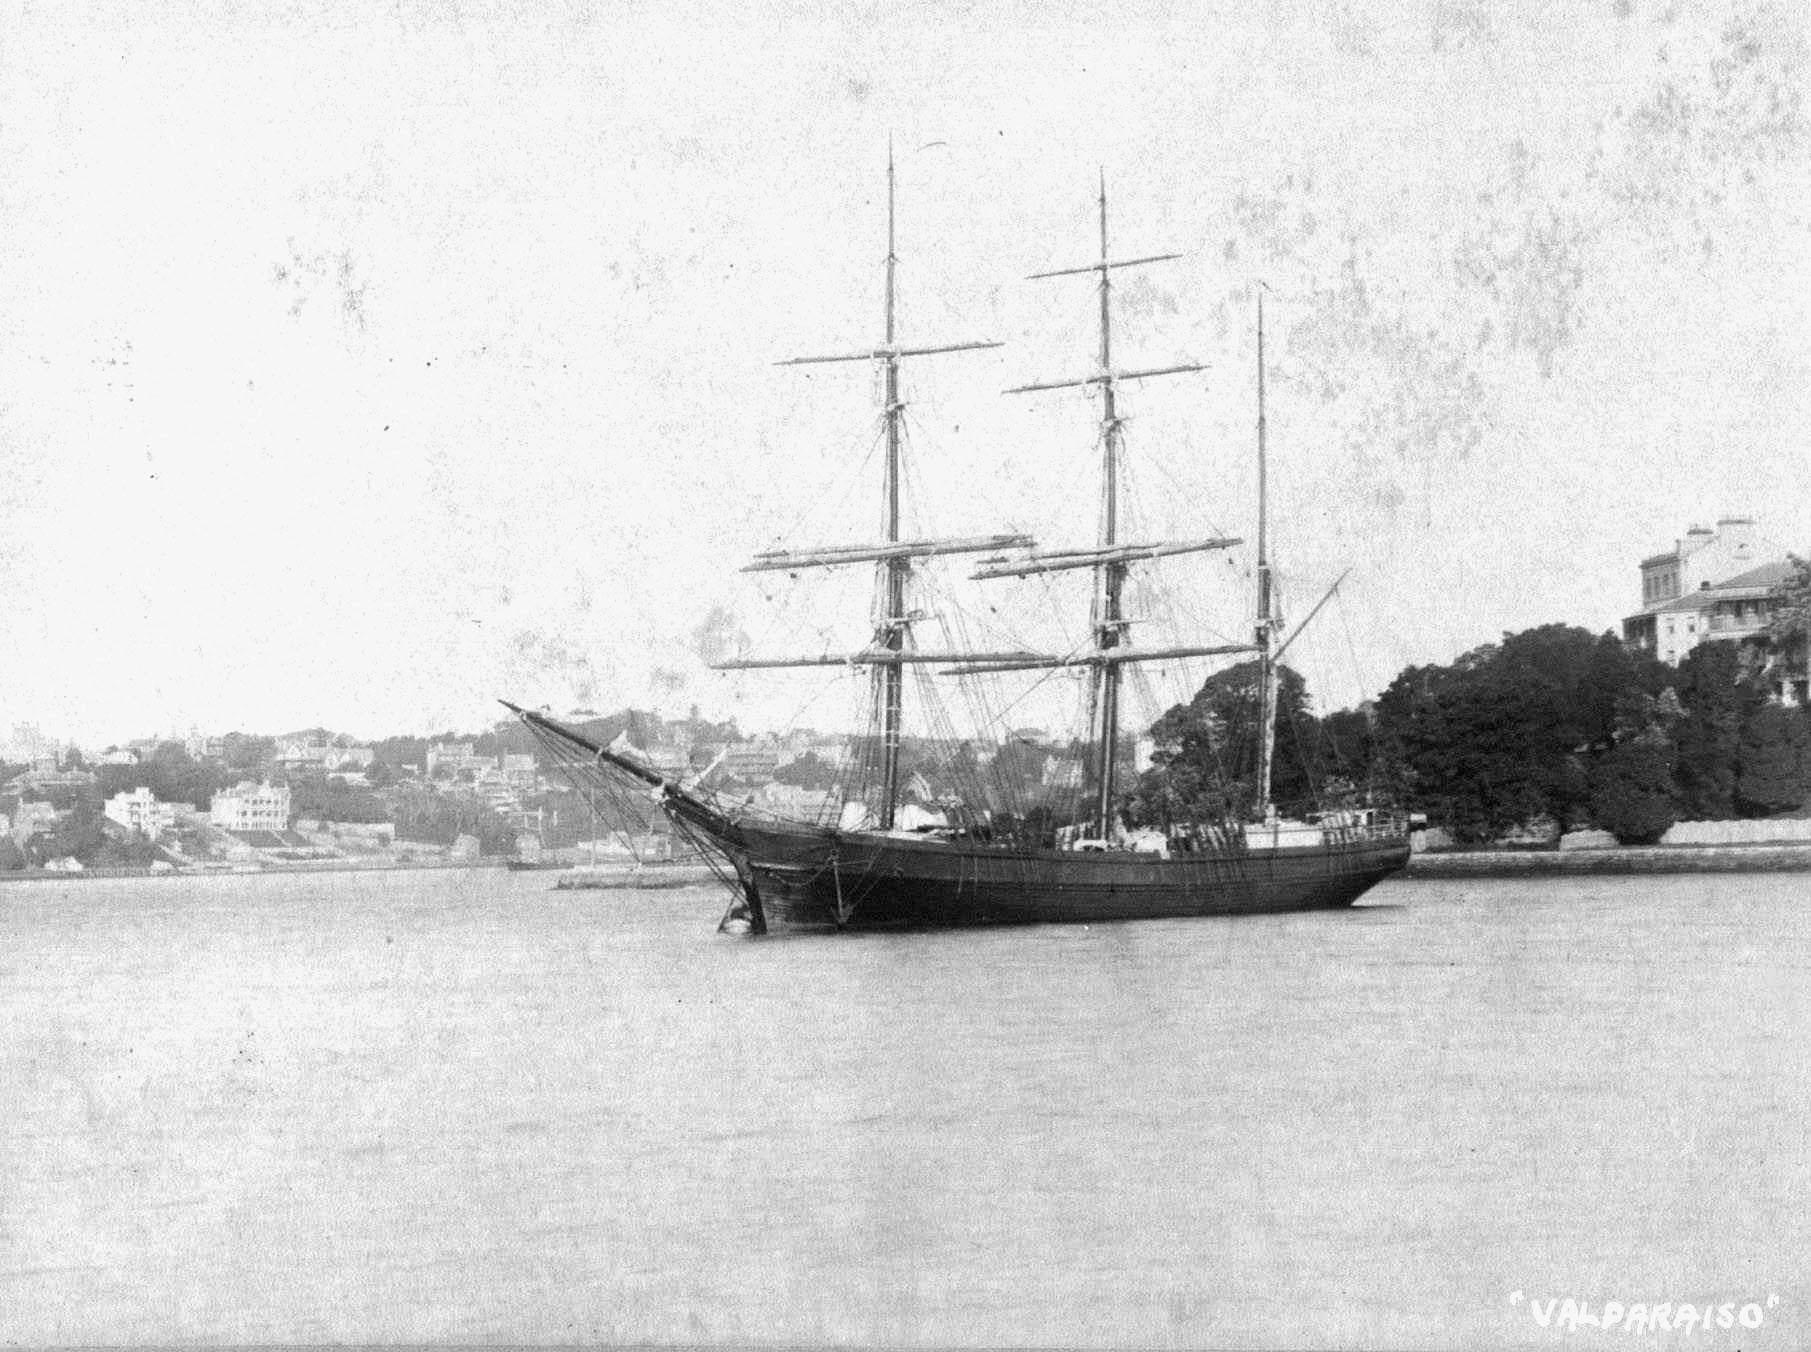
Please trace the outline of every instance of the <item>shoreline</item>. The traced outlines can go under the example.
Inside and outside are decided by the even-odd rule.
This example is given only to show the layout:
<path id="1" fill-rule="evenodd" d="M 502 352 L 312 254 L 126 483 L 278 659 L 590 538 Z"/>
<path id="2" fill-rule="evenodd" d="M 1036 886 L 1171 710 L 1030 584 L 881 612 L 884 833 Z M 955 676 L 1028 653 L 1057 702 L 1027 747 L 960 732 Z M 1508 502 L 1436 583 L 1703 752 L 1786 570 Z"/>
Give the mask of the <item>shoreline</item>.
<path id="1" fill-rule="evenodd" d="M 22 881 L 78 882 L 84 880 L 212 878 L 252 877 L 261 875 L 314 873 L 382 873 L 461 870 L 482 871 L 504 871 L 507 861 L 502 856 L 471 861 L 443 861 L 421 860 L 374 862 L 346 861 L 294 862 L 278 864 L 256 864 L 244 867 L 179 867 L 161 870 L 138 866 L 84 868 L 77 872 L 41 868 L 0 871 L 0 884 Z"/>
<path id="2" fill-rule="evenodd" d="M 1412 880 L 1465 878 L 1811 871 L 1811 841 L 1701 845 L 1602 847 L 1570 850 L 1530 849 L 1442 850 L 1413 854 L 1399 876 Z M 39 869 L 0 871 L 0 886 L 10 882 L 79 882 L 85 880 L 212 878 L 270 875 L 449 871 L 508 871 L 509 860 L 499 857 L 468 861 L 412 861 L 291 863 L 228 868 L 154 870 L 147 867 L 96 868 L 75 872 Z M 709 881 L 715 876 L 706 864 L 575 867 L 541 870 L 555 874 L 555 890 L 688 885 Z"/>
<path id="3" fill-rule="evenodd" d="M 1701 845 L 1622 846 L 1569 850 L 1540 849 L 1514 850 L 1440 851 L 1412 855 L 1402 875 L 1411 879 L 1439 879 L 1489 877 L 1669 874 L 1811 871 L 1811 841 Z"/>

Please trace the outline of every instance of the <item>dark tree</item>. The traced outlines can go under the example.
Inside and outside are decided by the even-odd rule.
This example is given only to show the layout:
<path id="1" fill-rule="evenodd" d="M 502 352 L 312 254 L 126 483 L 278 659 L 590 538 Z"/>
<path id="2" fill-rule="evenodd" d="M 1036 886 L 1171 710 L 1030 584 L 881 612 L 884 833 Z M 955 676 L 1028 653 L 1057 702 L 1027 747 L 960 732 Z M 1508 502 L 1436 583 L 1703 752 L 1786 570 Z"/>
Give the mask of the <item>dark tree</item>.
<path id="1" fill-rule="evenodd" d="M 1160 826 L 1176 821 L 1242 818 L 1256 811 L 1258 791 L 1260 666 L 1254 659 L 1211 675 L 1187 704 L 1173 706 L 1152 725 L 1152 767 L 1142 775 L 1131 795 L 1131 815 L 1137 823 Z M 1285 813 L 1298 813 L 1314 806 L 1313 780 L 1306 753 L 1316 721 L 1308 711 L 1305 682 L 1288 666 L 1278 666 L 1271 797 Z"/>
<path id="2" fill-rule="evenodd" d="M 106 798 L 141 787 L 148 788 L 160 801 L 189 804 L 199 809 L 207 809 L 215 792 L 234 783 L 241 777 L 225 767 L 198 763 L 178 743 L 163 743 L 138 764 L 102 766 L 96 770 L 96 788 L 100 797 Z"/>
<path id="3" fill-rule="evenodd" d="M 93 854 L 92 863 L 102 867 L 146 867 L 156 860 L 158 853 L 154 844 L 140 832 L 135 831 L 115 836 L 108 836 Z"/>
<path id="4" fill-rule="evenodd" d="M 425 769 L 428 740 L 420 737 L 406 736 L 397 736 L 382 739 L 372 744 L 374 764 L 396 767 L 413 766 L 419 769 Z"/>
<path id="5" fill-rule="evenodd" d="M 348 785 L 342 776 L 300 778 L 291 782 L 291 817 L 308 817 L 328 821 L 355 823 L 378 823 L 390 820 L 389 808 L 382 799 L 368 789 Z"/>
<path id="6" fill-rule="evenodd" d="M 1746 706 L 1755 700 L 1752 691 L 1742 681 L 1742 669 L 1736 645 L 1726 642 L 1706 642 L 1695 647 L 1679 665 L 1679 691 L 1684 714 L 1675 731 L 1677 749 L 1674 772 L 1680 795 L 1682 816 L 1690 820 L 1722 820 L 1733 816 L 1740 733 Z"/>
<path id="7" fill-rule="evenodd" d="M 1673 773 L 1674 746 L 1664 732 L 1654 729 L 1624 740 L 1598 758 L 1591 771 L 1591 812 L 1597 826 L 1612 833 L 1621 844 L 1649 844 L 1657 840 L 1677 820 Z"/>
<path id="8" fill-rule="evenodd" d="M 1804 805 L 1811 790 L 1811 751 L 1808 746 L 1806 719 L 1802 711 L 1764 702 L 1753 711 L 1741 730 L 1736 790 L 1739 806 L 1750 815 L 1764 815 L 1796 809 Z"/>
<path id="9" fill-rule="evenodd" d="M 276 745 L 272 738 L 231 731 L 222 737 L 222 763 L 230 773 L 239 778 L 257 775 L 266 768 L 276 753 Z"/>
<path id="10" fill-rule="evenodd" d="M 1572 626 L 1546 625 L 1466 653 L 1450 667 L 1409 668 L 1379 698 L 1377 737 L 1387 776 L 1406 800 L 1466 842 L 1489 841 L 1544 815 L 1562 827 L 1587 816 L 1591 800 L 1590 763 L 1613 746 L 1619 731 L 1627 735 L 1651 721 L 1671 673 L 1662 664 L 1628 652 L 1612 634 L 1597 636 Z"/>
<path id="11" fill-rule="evenodd" d="M 1767 632 L 1768 645 L 1784 677 L 1789 681 L 1804 682 L 1811 667 L 1811 587 L 1811 559 L 1789 556 L 1793 572 L 1776 590 L 1772 600 L 1772 613 Z"/>
<path id="12" fill-rule="evenodd" d="M 1372 717 L 1363 710 L 1339 710 L 1319 720 L 1318 735 L 1318 760 L 1326 773 L 1358 786 L 1369 785 L 1375 778 L 1376 749 Z"/>
<path id="13" fill-rule="evenodd" d="M 85 863 L 93 859 L 105 840 L 102 817 L 98 804 L 86 797 L 78 800 L 51 829 L 34 835 L 27 845 L 36 862 L 40 864 L 68 856 Z"/>
<path id="14" fill-rule="evenodd" d="M 459 834 L 470 834 L 479 838 L 481 851 L 489 856 L 514 853 L 515 831 L 480 799 L 464 793 L 438 793 L 425 787 L 404 786 L 390 792 L 390 805 L 398 839 L 451 845 Z"/>

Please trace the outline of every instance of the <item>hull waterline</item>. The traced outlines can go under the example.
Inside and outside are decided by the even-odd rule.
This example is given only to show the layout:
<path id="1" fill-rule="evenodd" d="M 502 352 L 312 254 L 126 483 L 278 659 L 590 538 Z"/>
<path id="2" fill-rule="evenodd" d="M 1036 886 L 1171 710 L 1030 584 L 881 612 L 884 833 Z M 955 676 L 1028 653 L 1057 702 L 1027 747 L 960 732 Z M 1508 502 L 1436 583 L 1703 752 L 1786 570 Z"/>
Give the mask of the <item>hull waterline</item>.
<path id="1" fill-rule="evenodd" d="M 743 907 L 756 930 L 785 931 L 1098 922 L 1287 912 L 1348 906 L 1407 862 L 1409 846 L 1401 836 L 1373 836 L 1305 845 L 1162 857 L 1125 851 L 1016 850 L 896 833 L 838 832 L 801 826 L 763 827 L 743 823 L 741 848 L 730 851 L 743 887 Z"/>

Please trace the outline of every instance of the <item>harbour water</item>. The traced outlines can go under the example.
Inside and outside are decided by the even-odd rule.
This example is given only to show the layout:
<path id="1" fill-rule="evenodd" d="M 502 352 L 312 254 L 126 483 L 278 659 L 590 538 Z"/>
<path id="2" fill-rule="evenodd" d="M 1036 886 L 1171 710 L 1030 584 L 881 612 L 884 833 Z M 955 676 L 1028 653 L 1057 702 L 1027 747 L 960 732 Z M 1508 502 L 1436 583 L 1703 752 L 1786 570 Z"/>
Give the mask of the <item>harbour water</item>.
<path id="1" fill-rule="evenodd" d="M 754 940 L 716 935 L 717 891 L 554 892 L 546 876 L 491 871 L 12 884 L 0 888 L 0 1338 L 40 1342 L 603 1341 L 1016 1345 L 1800 1346 L 1810 1342 L 1811 876 L 1797 875 L 1391 881 L 1353 912 L 1101 927 Z M 1560 1322 L 1565 1300 L 1597 1320 L 1611 1302 L 1749 1308 L 1763 1326 L 1638 1333 Z"/>

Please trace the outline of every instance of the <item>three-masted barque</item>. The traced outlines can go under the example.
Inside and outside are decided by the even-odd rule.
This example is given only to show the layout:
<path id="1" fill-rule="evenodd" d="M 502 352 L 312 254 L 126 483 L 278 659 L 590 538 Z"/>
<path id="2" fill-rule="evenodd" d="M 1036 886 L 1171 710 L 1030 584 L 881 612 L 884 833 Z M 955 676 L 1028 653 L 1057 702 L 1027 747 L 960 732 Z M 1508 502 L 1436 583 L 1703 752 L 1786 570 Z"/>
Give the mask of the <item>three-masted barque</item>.
<path id="1" fill-rule="evenodd" d="M 879 368 L 884 429 L 883 532 L 879 542 L 769 551 L 743 571 L 782 571 L 874 565 L 878 603 L 872 639 L 858 651 L 799 658 L 737 658 L 716 663 L 721 670 L 845 665 L 871 669 L 872 807 L 831 821 L 786 820 L 719 797 L 694 779 L 675 779 L 619 743 L 607 747 L 549 716 L 509 705 L 560 764 L 600 785 L 649 792 L 678 834 L 697 846 L 734 893 L 726 923 L 739 922 L 752 932 L 1105 921 L 1266 913 L 1346 906 L 1406 863 L 1410 848 L 1402 816 L 1374 806 L 1322 814 L 1314 821 L 1283 821 L 1270 801 L 1278 663 L 1293 634 L 1278 643 L 1267 542 L 1262 302 L 1258 311 L 1258 514 L 1255 623 L 1251 643 L 1144 648 L 1131 642 L 1122 598 L 1132 566 L 1166 556 L 1224 549 L 1243 542 L 1221 537 L 1140 542 L 1121 538 L 1122 420 L 1116 404 L 1120 384 L 1203 370 L 1196 364 L 1131 370 L 1113 366 L 1112 299 L 1115 272 L 1181 258 L 1177 253 L 1115 259 L 1109 253 L 1104 175 L 1099 199 L 1100 257 L 1082 266 L 1034 274 L 1033 278 L 1095 277 L 1099 296 L 1098 367 L 1083 378 L 1019 386 L 1008 394 L 1091 386 L 1099 392 L 1101 465 L 1097 541 L 1089 547 L 1044 551 L 1019 533 L 940 540 L 902 536 L 900 365 L 906 359 L 1001 346 L 990 341 L 907 347 L 896 337 L 894 175 L 889 157 L 884 337 L 870 350 L 780 363 L 871 362 Z M 965 679 L 1079 667 L 1087 676 L 1088 743 L 1083 794 L 1069 821 L 1027 822 L 975 806 L 928 827 L 899 820 L 906 668 L 916 663 Z M 1134 832 L 1124 828 L 1118 770 L 1122 679 L 1131 665 L 1233 655 L 1255 657 L 1259 674 L 1257 788 L 1248 811 Z M 1089 641 L 1076 652 L 934 651 L 917 646 L 907 594 L 916 559 L 963 554 L 984 556 L 972 576 L 980 581 L 1087 569 L 1093 574 Z"/>

